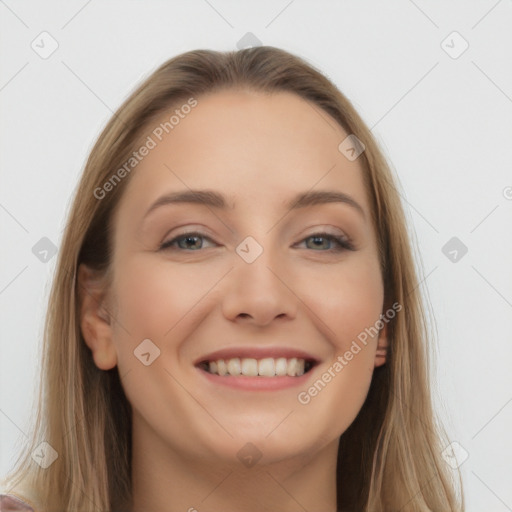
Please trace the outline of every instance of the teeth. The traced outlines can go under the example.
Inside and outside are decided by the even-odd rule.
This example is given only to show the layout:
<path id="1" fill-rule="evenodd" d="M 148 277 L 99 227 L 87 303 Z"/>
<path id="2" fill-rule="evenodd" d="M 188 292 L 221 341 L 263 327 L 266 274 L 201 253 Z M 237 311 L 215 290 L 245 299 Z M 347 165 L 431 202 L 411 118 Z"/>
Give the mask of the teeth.
<path id="1" fill-rule="evenodd" d="M 288 373 L 287 372 L 288 363 L 286 358 L 278 358 L 276 361 L 275 368 L 275 372 L 277 376 L 284 376 Z"/>
<path id="2" fill-rule="evenodd" d="M 246 376 L 257 376 L 258 374 L 258 363 L 256 359 L 251 359 L 245 358 L 242 360 L 241 369 L 241 373 Z M 215 373 L 212 368 L 212 363 L 210 363 L 210 372 Z"/>
<path id="3" fill-rule="evenodd" d="M 230 375 L 235 376 L 239 376 L 241 373 L 241 363 L 239 358 L 234 358 L 227 361 L 227 368 Z"/>
<path id="4" fill-rule="evenodd" d="M 297 358 L 292 358 L 288 361 L 287 372 L 288 376 L 293 376 L 297 374 Z"/>
<path id="5" fill-rule="evenodd" d="M 297 375 L 300 376 L 304 374 L 305 372 L 305 362 L 303 359 L 299 359 L 298 361 L 297 359 Z"/>
<path id="6" fill-rule="evenodd" d="M 218 370 L 217 373 L 221 376 L 225 376 L 228 372 L 226 363 L 222 360 L 220 360 L 216 362 Z M 211 365 L 210 367 L 210 372 L 211 370 Z"/>
<path id="7" fill-rule="evenodd" d="M 266 359 L 261 359 L 258 364 L 258 374 L 261 376 L 271 377 L 275 376 L 275 362 L 273 358 L 264 358 Z"/>
<path id="8" fill-rule="evenodd" d="M 277 359 L 271 358 L 264 358 L 259 360 L 252 358 L 234 358 L 227 360 L 222 360 L 212 361 L 205 364 L 205 369 L 210 373 L 222 376 L 246 376 L 250 377 L 261 376 L 267 377 L 282 376 L 301 376 L 311 367 L 311 363 L 306 363 L 305 359 L 291 358 L 289 359 L 282 357 Z"/>

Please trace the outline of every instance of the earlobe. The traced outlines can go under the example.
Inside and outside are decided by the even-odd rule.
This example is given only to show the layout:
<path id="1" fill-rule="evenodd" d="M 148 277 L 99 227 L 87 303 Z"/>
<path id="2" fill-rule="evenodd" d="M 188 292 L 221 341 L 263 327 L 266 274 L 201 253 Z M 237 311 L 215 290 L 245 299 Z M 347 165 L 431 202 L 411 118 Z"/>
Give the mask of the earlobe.
<path id="1" fill-rule="evenodd" d="M 114 367 L 117 363 L 117 355 L 113 341 L 112 322 L 106 306 L 106 291 L 104 281 L 93 271 L 85 265 L 81 264 L 78 269 L 77 282 L 79 302 L 80 320 L 80 324 L 82 335 L 86 344 L 90 348 L 96 365 L 99 369 L 108 370 Z"/>
<path id="2" fill-rule="evenodd" d="M 378 339 L 378 343 L 375 358 L 375 367 L 379 367 L 385 364 L 387 359 L 388 345 L 388 334 L 387 325 L 386 323 L 379 333 Z"/>

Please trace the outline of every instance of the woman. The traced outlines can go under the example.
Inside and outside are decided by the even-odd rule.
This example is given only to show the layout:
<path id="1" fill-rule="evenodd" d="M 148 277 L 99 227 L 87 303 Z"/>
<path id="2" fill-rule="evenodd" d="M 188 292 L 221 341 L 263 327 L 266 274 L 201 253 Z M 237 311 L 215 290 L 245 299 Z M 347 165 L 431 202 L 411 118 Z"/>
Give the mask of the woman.
<path id="1" fill-rule="evenodd" d="M 244 510 L 319 511 L 462 511 L 442 451 L 447 444 L 433 414 L 428 379 L 428 335 L 404 216 L 391 173 L 373 137 L 349 102 L 326 77 L 297 57 L 273 47 L 259 47 L 235 52 L 191 51 L 167 61 L 138 88 L 111 119 L 91 152 L 73 203 L 63 240 L 47 318 L 42 387 L 33 439 L 6 480 L 6 492 L 40 511 Z"/>

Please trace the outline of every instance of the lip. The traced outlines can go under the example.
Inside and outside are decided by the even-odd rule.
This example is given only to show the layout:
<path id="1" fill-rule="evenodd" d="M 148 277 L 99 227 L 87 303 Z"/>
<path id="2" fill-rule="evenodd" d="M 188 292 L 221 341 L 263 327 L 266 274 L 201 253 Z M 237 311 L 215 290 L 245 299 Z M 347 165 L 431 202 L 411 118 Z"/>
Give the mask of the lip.
<path id="1" fill-rule="evenodd" d="M 305 351 L 289 347 L 233 347 L 221 349 L 210 353 L 197 359 L 194 364 L 197 370 L 209 383 L 229 387 L 233 389 L 253 391 L 275 391 L 300 386 L 304 386 L 306 381 L 310 378 L 316 367 L 320 362 L 318 358 Z M 209 361 L 216 361 L 220 359 L 227 360 L 233 358 L 247 358 L 260 359 L 269 358 L 275 358 L 284 357 L 288 359 L 293 358 L 303 359 L 312 363 L 312 368 L 301 376 L 289 377 L 291 376 L 276 376 L 272 377 L 260 376 L 222 376 L 210 373 L 201 367 L 201 363 Z"/>
<path id="2" fill-rule="evenodd" d="M 306 382 L 315 370 L 315 366 L 306 373 L 301 376 L 294 377 L 286 376 L 278 376 L 270 377 L 258 376 L 254 377 L 242 376 L 221 376 L 210 373 L 199 367 L 195 368 L 210 384 L 225 386 L 236 390 L 259 391 L 276 391 L 299 386 L 304 387 Z"/>

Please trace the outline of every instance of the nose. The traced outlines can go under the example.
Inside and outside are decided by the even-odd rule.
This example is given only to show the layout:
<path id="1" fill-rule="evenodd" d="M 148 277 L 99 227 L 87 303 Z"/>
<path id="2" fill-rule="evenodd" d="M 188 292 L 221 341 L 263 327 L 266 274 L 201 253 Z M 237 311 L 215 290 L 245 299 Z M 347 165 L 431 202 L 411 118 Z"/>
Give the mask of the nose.
<path id="1" fill-rule="evenodd" d="M 293 293 L 293 281 L 290 272 L 286 272 L 279 263 L 279 256 L 271 254 L 271 250 L 264 250 L 262 254 L 251 264 L 236 256 L 235 267 L 228 275 L 229 280 L 225 289 L 222 308 L 224 316 L 231 321 L 248 323 L 259 326 L 266 326 L 276 319 L 283 321 L 294 319 L 297 312 L 299 298 Z"/>

